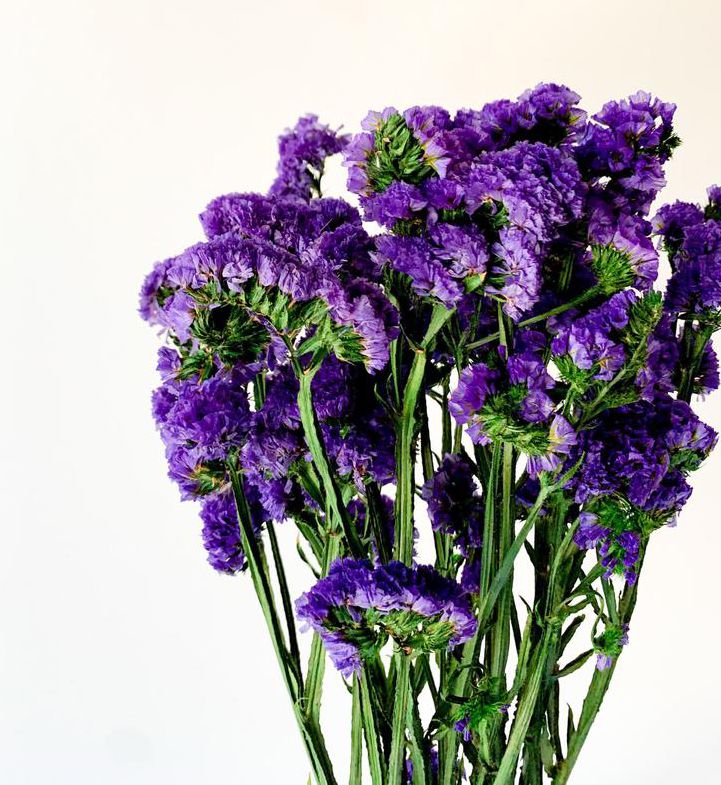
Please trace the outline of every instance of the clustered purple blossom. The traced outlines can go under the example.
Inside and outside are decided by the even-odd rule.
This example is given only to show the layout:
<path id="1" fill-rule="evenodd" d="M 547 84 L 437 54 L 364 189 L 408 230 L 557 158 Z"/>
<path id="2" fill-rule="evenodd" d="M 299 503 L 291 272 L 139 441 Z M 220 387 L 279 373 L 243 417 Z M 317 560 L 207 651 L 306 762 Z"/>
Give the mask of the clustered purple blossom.
<path id="1" fill-rule="evenodd" d="M 630 583 L 636 580 L 641 538 L 654 528 L 672 521 L 691 495 L 687 474 L 696 469 L 717 443 L 717 433 L 697 417 L 686 403 L 668 395 L 656 398 L 652 403 L 644 400 L 604 412 L 594 429 L 583 431 L 571 459 L 584 455 L 579 470 L 572 480 L 576 501 L 584 506 L 574 541 L 581 549 L 597 548 L 608 577 L 615 572 L 623 573 Z"/>
<path id="2" fill-rule="evenodd" d="M 508 441 L 516 444 L 520 451 L 528 454 L 528 470 L 531 477 L 535 477 L 542 471 L 551 471 L 560 466 L 577 440 L 576 432 L 566 418 L 555 411 L 556 407 L 549 393 L 556 386 L 538 352 L 528 351 L 510 357 L 493 367 L 481 362 L 464 369 L 449 403 L 450 412 L 459 425 L 465 425 L 467 433 L 473 442 L 480 445 Z"/>
<path id="3" fill-rule="evenodd" d="M 676 202 L 661 208 L 654 218 L 654 229 L 662 239 L 671 259 L 672 271 L 666 294 L 666 305 L 670 312 L 690 314 L 705 317 L 712 316 L 721 309 L 721 210 L 719 206 L 719 186 L 714 186 L 708 189 L 709 200 L 704 210 L 698 205 L 685 202 Z"/>
<path id="4" fill-rule="evenodd" d="M 299 619 L 318 633 L 323 639 L 330 658 L 343 675 L 348 676 L 361 668 L 364 655 L 369 656 L 389 635 L 402 647 L 430 650 L 451 648 L 471 638 L 476 628 L 476 620 L 468 600 L 454 581 L 444 578 L 429 566 L 409 567 L 399 562 L 373 566 L 369 561 L 341 559 L 333 564 L 327 576 L 318 581 L 313 588 L 298 599 L 296 609 Z"/>
<path id="5" fill-rule="evenodd" d="M 590 119 L 578 106 L 579 96 L 564 86 L 540 85 L 515 101 L 500 100 L 477 110 L 460 110 L 453 118 L 441 107 L 413 107 L 402 114 L 391 108 L 371 113 L 344 151 L 349 190 L 360 193 L 366 219 L 403 233 L 414 227 L 424 227 L 424 233 L 413 238 L 383 237 L 379 259 L 410 278 L 417 293 L 456 306 L 463 293 L 462 283 L 470 278 L 490 299 L 499 298 L 506 313 L 517 321 L 543 300 L 543 260 L 558 254 L 574 254 L 578 261 L 576 277 L 582 283 L 586 243 L 611 244 L 628 255 L 639 289 L 648 289 L 657 275 L 658 256 L 650 239 L 651 225 L 646 219 L 651 202 L 664 183 L 663 166 L 676 143 L 672 123 L 675 107 L 641 92 L 622 102 L 611 102 Z M 463 254 L 473 262 L 457 264 L 443 253 L 448 241 L 434 238 L 439 226 L 451 227 L 469 250 Z M 390 162 L 385 148 L 395 144 L 402 151 Z"/>
<path id="6" fill-rule="evenodd" d="M 516 493 L 521 516 L 531 509 L 543 483 L 557 482 L 577 524 L 574 541 L 578 549 L 596 549 L 607 579 L 617 573 L 633 584 L 649 532 L 673 520 L 692 492 L 687 479 L 716 444 L 716 434 L 695 415 L 686 401 L 719 387 L 719 363 L 709 338 L 721 325 L 721 187 L 710 188 L 706 207 L 678 201 L 649 218 L 650 206 L 665 182 L 664 166 L 678 142 L 673 130 L 674 106 L 641 92 L 588 116 L 570 88 L 544 83 L 518 97 L 454 113 L 432 106 L 369 113 L 355 137 L 341 135 L 308 114 L 280 137 L 277 176 L 267 195 L 239 192 L 215 198 L 199 217 L 207 239 L 154 266 L 141 291 L 140 314 L 169 338 L 157 361 L 162 383 L 153 395 L 153 413 L 166 449 L 170 473 L 185 499 L 199 499 L 208 560 L 217 571 L 234 574 L 246 566 L 229 467 L 239 472 L 257 538 L 267 523 L 294 519 L 323 537 L 336 514 L 358 534 L 366 561 L 343 542 L 339 557 L 297 603 L 298 618 L 320 635 L 335 666 L 346 676 L 356 672 L 390 637 L 403 652 L 445 650 L 469 639 L 475 632 L 479 569 L 491 454 L 509 444 L 523 474 Z M 414 356 L 427 362 L 419 396 L 442 402 L 457 429 L 437 456 L 425 454 L 427 482 L 420 488 L 434 530 L 452 550 L 436 569 L 392 561 L 400 511 L 382 491 L 396 483 L 397 463 L 413 456 L 398 451 L 406 378 Z M 299 404 L 302 374 L 310 374 L 314 429 L 339 494 L 341 513 L 328 504 L 328 485 L 310 445 Z M 319 193 L 326 157 L 341 153 L 361 209 Z M 627 640 L 627 629 L 609 627 L 596 641 L 599 667 L 609 667 Z M 487 709 L 496 715 L 507 704 L 484 695 L 455 726 L 465 737 Z M 669 256 L 672 274 L 664 297 L 653 289 L 660 268 L 654 234 Z M 422 335 L 439 313 L 448 319 L 428 344 Z M 410 410 L 413 427 L 426 417 L 425 403 Z M 474 461 L 463 452 L 462 434 L 470 437 Z"/>
<path id="7" fill-rule="evenodd" d="M 341 151 L 347 142 L 347 137 L 332 130 L 326 125 L 319 123 L 317 115 L 308 115 L 299 119 L 294 127 L 286 131 L 279 139 L 279 157 L 277 177 L 269 191 L 270 196 L 287 197 L 295 197 L 308 202 L 314 194 L 320 196 L 320 182 L 323 172 L 326 158 Z"/>
<path id="8" fill-rule="evenodd" d="M 451 536 L 460 549 L 464 556 L 469 556 L 471 552 L 481 547 L 484 512 L 484 505 L 476 477 L 475 467 L 470 459 L 465 455 L 449 453 L 445 455 L 433 477 L 424 484 L 421 492 L 422 498 L 428 503 L 428 512 L 433 529 Z"/>

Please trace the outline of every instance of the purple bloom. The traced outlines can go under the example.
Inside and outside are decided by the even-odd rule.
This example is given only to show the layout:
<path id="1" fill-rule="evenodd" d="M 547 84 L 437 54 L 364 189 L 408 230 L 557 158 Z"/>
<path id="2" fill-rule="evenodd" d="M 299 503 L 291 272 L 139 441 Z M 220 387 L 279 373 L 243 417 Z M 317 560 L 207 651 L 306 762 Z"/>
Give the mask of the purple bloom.
<path id="1" fill-rule="evenodd" d="M 203 522 L 202 538 L 204 546 L 208 554 L 208 562 L 216 571 L 232 575 L 245 569 L 247 565 L 242 547 L 239 522 L 233 495 L 229 489 L 203 497 L 200 515 Z M 246 494 L 251 511 L 252 521 L 256 534 L 260 532 L 260 527 L 265 518 L 265 513 L 258 501 L 255 489 L 251 486 L 246 486 Z"/>
<path id="2" fill-rule="evenodd" d="M 391 184 L 386 190 L 381 193 L 361 197 L 361 202 L 364 212 L 364 216 L 367 221 L 374 221 L 388 228 L 393 228 L 398 221 L 409 221 L 420 214 L 427 206 L 427 202 L 421 190 L 417 186 L 407 183 L 398 181 Z"/>
<path id="3" fill-rule="evenodd" d="M 470 438 L 477 444 L 484 444 L 489 442 L 482 432 L 482 427 L 476 416 L 481 410 L 489 396 L 497 391 L 500 378 L 500 374 L 483 363 L 478 363 L 463 370 L 459 379 L 458 386 L 451 396 L 449 403 L 449 409 L 456 422 L 460 425 L 469 425 L 467 432 Z"/>
<path id="4" fill-rule="evenodd" d="M 250 427 L 251 417 L 245 385 L 247 379 L 240 371 L 229 375 L 219 375 L 201 382 L 191 379 L 183 381 L 166 381 L 153 397 L 153 412 L 164 443 L 170 466 L 170 476 L 179 483 L 184 499 L 207 493 L 211 488 L 203 484 L 203 478 L 212 483 L 222 483 L 225 474 L 224 463 L 233 449 L 238 449 L 244 442 Z M 206 474 L 208 466 L 218 467 L 210 475 Z"/>
<path id="5" fill-rule="evenodd" d="M 708 221 L 685 228 L 683 241 L 675 258 L 675 270 L 668 284 L 666 298 L 667 307 L 674 312 L 697 312 L 704 309 L 721 309 L 721 221 Z"/>
<path id="6" fill-rule="evenodd" d="M 469 639 L 475 631 L 476 621 L 469 603 L 456 583 L 442 577 L 428 566 L 408 567 L 399 562 L 375 566 L 366 561 L 342 559 L 333 563 L 327 575 L 296 601 L 296 611 L 300 621 L 320 635 L 333 662 L 345 677 L 359 670 L 364 658 L 372 656 L 390 636 L 402 650 L 427 650 L 453 647 Z"/>
<path id="7" fill-rule="evenodd" d="M 570 454 L 572 448 L 577 442 L 577 434 L 569 422 L 563 416 L 556 414 L 549 427 L 547 448 L 542 454 L 529 456 L 527 470 L 531 477 L 536 477 L 542 471 L 552 471 L 561 466 L 566 456 Z"/>
<path id="8" fill-rule="evenodd" d="M 392 269 L 409 277 L 414 291 L 421 296 L 434 298 L 452 308 L 463 294 L 463 288 L 445 267 L 443 263 L 436 255 L 433 248 L 424 238 L 384 236 L 377 239 L 376 258 L 379 264 L 388 264 Z"/>
<path id="9" fill-rule="evenodd" d="M 446 454 L 434 476 L 422 488 L 421 495 L 428 505 L 428 510 L 433 529 L 451 536 L 458 545 L 462 553 L 468 557 L 471 550 L 481 547 L 484 506 L 474 472 L 473 464 L 465 455 Z"/>
<path id="10" fill-rule="evenodd" d="M 585 459 L 572 481 L 578 502 L 585 503 L 599 497 L 620 496 L 639 509 L 667 520 L 678 512 L 689 497 L 691 490 L 685 478 L 687 471 L 697 467 L 715 443 L 716 433 L 702 423 L 686 403 L 660 395 L 652 402 L 642 401 L 607 411 L 598 418 L 594 428 L 582 432 L 574 456 L 584 451 Z"/>
<path id="11" fill-rule="evenodd" d="M 279 152 L 278 175 L 268 193 L 273 196 L 293 197 L 308 201 L 315 190 L 317 192 L 326 157 L 341 151 L 347 142 L 347 137 L 340 135 L 325 125 L 319 123 L 317 115 L 308 115 L 299 119 L 294 127 L 287 130 L 279 139 Z"/>
<path id="12" fill-rule="evenodd" d="M 597 657 L 596 668 L 601 671 L 610 668 L 621 653 L 624 646 L 628 644 L 629 640 L 628 633 L 629 627 L 627 623 L 619 626 L 611 625 L 607 626 L 603 633 L 594 638 L 594 647 Z"/>

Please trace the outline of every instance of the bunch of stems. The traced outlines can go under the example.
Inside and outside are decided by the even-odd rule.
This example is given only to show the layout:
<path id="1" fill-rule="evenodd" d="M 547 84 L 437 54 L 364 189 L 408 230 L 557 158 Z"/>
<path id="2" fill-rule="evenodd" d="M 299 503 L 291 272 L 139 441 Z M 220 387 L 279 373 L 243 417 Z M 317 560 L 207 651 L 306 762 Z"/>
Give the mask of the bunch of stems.
<path id="1" fill-rule="evenodd" d="M 473 450 L 485 504 L 476 633 L 471 640 L 451 651 L 415 654 L 400 650 L 365 661 L 362 670 L 345 683 L 351 695 L 349 785 L 360 785 L 366 771 L 373 785 L 459 785 L 466 777 L 472 785 L 512 785 L 520 777 L 520 784 L 567 783 L 612 680 L 618 660 L 605 670 L 594 670 L 578 717 L 569 709 L 562 729 L 560 684 L 593 657 L 592 647 L 572 657 L 570 645 L 588 617 L 620 626 L 630 624 L 640 583 L 618 585 L 604 576 L 604 569 L 573 544 L 579 509 L 564 486 L 577 466 L 540 475 L 540 490 L 531 509 L 519 511 L 515 492 L 524 479 L 522 458 L 512 444 L 499 442 Z M 448 408 L 451 376 L 429 381 L 428 354 L 439 332 L 454 336 L 454 313 L 436 305 L 423 340 L 416 343 L 403 334 L 392 348 L 390 395 L 396 423 L 395 541 L 388 543 L 379 521 L 380 488 L 372 482 L 366 486 L 367 517 L 377 545 L 377 559 L 412 564 L 415 528 L 420 528 L 416 500 L 421 479 L 426 482 L 437 468 L 440 455 L 464 450 L 463 430 L 453 424 Z M 320 637 L 315 633 L 307 663 L 302 663 L 290 590 L 274 527 L 268 524 L 266 539 L 254 534 L 241 474 L 232 459 L 229 466 L 243 543 L 255 592 L 265 620 L 315 781 L 320 785 L 336 785 L 340 780 L 329 755 L 321 726 L 321 705 L 327 660 Z M 299 382 L 299 407 L 305 439 L 312 459 L 303 469 L 303 486 L 325 514 L 297 519 L 300 555 L 319 578 L 339 556 L 369 557 L 368 549 L 348 515 L 343 482 L 333 474 L 313 404 L 310 382 L 323 362 L 323 355 L 301 364 L 292 343 L 287 344 Z M 480 678 L 490 682 L 511 708 L 485 718 L 469 737 L 454 729 L 458 705 L 470 699 Z M 498 330 L 479 342 L 464 344 L 463 335 L 455 341 L 458 369 L 466 364 L 468 351 L 496 341 L 508 352 L 513 352 L 513 324 L 498 310 Z M 689 401 L 695 371 L 711 333 L 700 331 L 683 344 L 682 366 L 688 369 L 678 397 Z M 445 533 L 434 531 L 435 567 L 443 575 L 455 577 L 453 542 Z M 562 410 L 579 429 L 590 420 L 601 401 L 568 400 L 561 403 Z M 513 583 L 522 562 L 530 563 L 534 578 L 532 604 L 520 599 Z M 440 405 L 440 428 L 431 427 L 431 408 Z M 262 383 L 255 384 L 257 406 L 262 404 Z M 423 719 L 421 705 L 431 705 L 430 719 Z M 639 577 L 647 544 L 644 540 L 638 567 Z M 558 308 L 532 321 L 558 313 Z"/>

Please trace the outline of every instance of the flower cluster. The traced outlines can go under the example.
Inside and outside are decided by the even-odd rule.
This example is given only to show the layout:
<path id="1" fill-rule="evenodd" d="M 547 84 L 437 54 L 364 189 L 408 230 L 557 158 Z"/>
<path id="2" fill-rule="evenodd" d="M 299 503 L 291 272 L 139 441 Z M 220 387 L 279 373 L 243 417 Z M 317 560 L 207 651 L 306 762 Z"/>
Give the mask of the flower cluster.
<path id="1" fill-rule="evenodd" d="M 468 601 L 462 594 L 456 583 L 442 577 L 430 567 L 422 566 L 411 568 L 397 561 L 373 567 L 370 562 L 342 559 L 334 563 L 327 576 L 297 600 L 296 609 L 299 619 L 317 632 L 323 639 L 330 657 L 344 676 L 360 669 L 363 661 L 374 656 L 390 637 L 404 651 L 428 651 L 445 650 L 469 639 L 475 631 L 476 621 Z"/>
<path id="2" fill-rule="evenodd" d="M 716 443 L 717 435 L 713 429 L 701 422 L 685 402 L 665 396 L 656 398 L 652 403 L 641 401 L 605 412 L 594 428 L 583 432 L 576 449 L 584 458 L 572 482 L 576 501 L 585 507 L 574 541 L 582 548 L 598 547 L 607 576 L 619 571 L 631 582 L 635 581 L 641 540 L 655 528 L 674 519 L 691 494 L 687 474 L 697 469 Z"/>
<path id="3" fill-rule="evenodd" d="M 434 530 L 441 531 L 452 538 L 464 555 L 468 556 L 472 550 L 481 547 L 484 510 L 483 500 L 478 488 L 476 468 L 466 456 L 459 454 L 446 454 L 433 477 L 424 484 L 421 493 L 423 499 L 427 502 L 429 516 Z"/>
<path id="4" fill-rule="evenodd" d="M 162 383 L 153 396 L 153 412 L 181 497 L 199 501 L 203 542 L 213 569 L 230 575 L 249 567 L 294 706 L 303 706 L 304 739 L 318 783 L 335 783 L 317 716 L 323 648 L 353 690 L 355 757 L 365 736 L 371 771 L 391 784 L 461 780 L 465 763 L 511 782 L 519 750 L 506 740 L 518 737 L 529 782 L 568 768 L 588 729 L 587 711 L 569 725 L 568 756 L 563 755 L 558 727 L 559 679 L 584 665 L 594 650 L 606 680 L 625 645 L 649 538 L 674 520 L 691 495 L 690 477 L 714 448 L 718 435 L 693 412 L 691 401 L 719 387 L 719 366 L 711 338 L 721 327 L 721 187 L 710 187 L 705 206 L 680 201 L 648 214 L 665 181 L 664 166 L 675 149 L 674 106 L 642 91 L 587 114 L 570 88 L 544 83 L 513 99 L 452 113 L 435 105 L 369 113 L 356 136 L 341 135 L 309 114 L 280 137 L 277 176 L 267 194 L 233 193 L 214 199 L 199 217 L 207 239 L 156 265 L 141 288 L 140 312 L 167 339 L 157 361 Z M 296 618 L 317 635 L 307 670 L 301 662 L 288 583 L 274 525 L 291 520 L 296 528 L 298 553 L 316 581 L 295 603 Z M 358 206 L 320 193 L 327 157 L 341 153 Z M 595 611 L 591 651 L 560 663 L 585 611 Z M 516 602 L 516 577 L 525 558 L 534 572 L 533 597 Z M 436 707 L 426 730 L 417 700 L 427 688 Z M 657 288 L 660 264 L 669 262 L 671 276 L 665 291 Z M 518 699 L 512 733 L 504 732 L 508 708 Z M 432 541 L 434 565 L 418 563 Z"/>
<path id="5" fill-rule="evenodd" d="M 530 476 L 536 476 L 542 471 L 550 471 L 560 466 L 577 440 L 576 433 L 566 418 L 555 412 L 555 405 L 549 393 L 556 385 L 537 353 L 525 352 L 496 363 L 496 368 L 484 363 L 478 363 L 464 370 L 449 405 L 456 422 L 467 427 L 467 433 L 474 443 L 483 445 L 506 442 L 514 444 L 520 451 L 529 456 L 528 467 Z"/>

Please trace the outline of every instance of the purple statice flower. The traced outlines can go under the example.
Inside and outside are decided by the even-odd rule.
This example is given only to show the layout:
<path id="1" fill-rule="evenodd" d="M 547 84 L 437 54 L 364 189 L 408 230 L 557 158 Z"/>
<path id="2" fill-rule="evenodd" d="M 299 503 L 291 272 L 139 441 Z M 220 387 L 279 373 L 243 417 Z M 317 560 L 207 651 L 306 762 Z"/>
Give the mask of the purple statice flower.
<path id="1" fill-rule="evenodd" d="M 208 554 L 208 563 L 219 573 L 234 574 L 246 568 L 245 556 L 242 547 L 238 517 L 232 491 L 225 490 L 203 497 L 200 515 L 203 525 L 202 536 L 204 546 Z"/>
<path id="2" fill-rule="evenodd" d="M 698 371 L 694 379 L 694 392 L 699 395 L 704 396 L 719 388 L 720 379 L 719 376 L 719 362 L 717 354 L 710 340 L 705 347 L 699 364 Z"/>
<path id="3" fill-rule="evenodd" d="M 433 297 L 449 307 L 453 307 L 460 299 L 463 294 L 462 286 L 445 267 L 443 261 L 437 256 L 433 247 L 425 238 L 411 237 L 382 236 L 377 239 L 376 260 L 381 265 L 387 265 L 392 269 L 409 277 L 414 291 L 422 297 Z"/>
<path id="4" fill-rule="evenodd" d="M 481 547 L 484 511 L 484 506 L 475 476 L 474 465 L 467 456 L 458 454 L 445 454 L 434 476 L 424 484 L 421 493 L 422 498 L 427 502 L 429 515 L 433 529 L 452 537 L 464 555 L 469 555 L 470 551 Z"/>
<path id="5" fill-rule="evenodd" d="M 468 425 L 467 433 L 475 444 L 488 444 L 488 438 L 483 434 L 482 425 L 477 417 L 489 397 L 499 389 L 500 373 L 484 363 L 478 363 L 464 369 L 461 373 L 458 384 L 449 401 L 449 409 L 458 425 Z"/>
<path id="6" fill-rule="evenodd" d="M 642 91 L 624 100 L 608 102 L 589 122 L 583 139 L 577 149 L 577 156 L 582 169 L 589 174 L 593 182 L 604 182 L 603 190 L 608 203 L 630 215 L 645 216 L 653 200 L 665 183 L 663 166 L 678 142 L 673 132 L 674 105 L 663 102 Z"/>
<path id="7" fill-rule="evenodd" d="M 490 256 L 488 242 L 484 235 L 474 227 L 458 226 L 445 223 L 438 223 L 431 229 L 429 236 L 435 248 L 434 253 L 436 257 L 442 259 L 446 268 L 455 279 L 463 280 L 470 276 L 474 276 L 483 280 L 487 273 L 487 269 Z"/>
<path id="8" fill-rule="evenodd" d="M 505 312 L 515 320 L 535 305 L 540 298 L 542 261 L 549 243 L 557 239 L 562 229 L 582 216 L 585 187 L 574 159 L 570 153 L 543 144 L 522 142 L 509 149 L 483 155 L 459 173 L 458 178 L 464 192 L 464 205 L 470 215 L 483 217 L 500 226 L 498 237 L 492 248 L 496 263 L 489 270 L 488 292 L 496 295 L 503 301 Z"/>
<path id="9" fill-rule="evenodd" d="M 504 226 L 499 233 L 499 239 L 493 246 L 492 250 L 498 262 L 492 270 L 491 284 L 486 287 L 486 292 L 497 295 L 503 304 L 503 311 L 516 322 L 538 302 L 541 288 L 541 276 L 540 257 L 536 242 L 529 233 Z"/>
<path id="10" fill-rule="evenodd" d="M 659 322 L 647 340 L 646 360 L 636 376 L 635 384 L 641 398 L 652 402 L 661 394 L 668 393 L 674 390 L 674 376 L 679 360 L 680 355 L 678 342 L 673 324 L 668 315 L 664 315 Z"/>
<path id="11" fill-rule="evenodd" d="M 623 524 L 632 525 L 627 519 L 619 516 L 617 507 L 600 505 L 597 513 L 584 510 L 579 515 L 579 523 L 573 540 L 581 550 L 598 549 L 601 563 L 606 569 L 605 577 L 610 578 L 616 571 L 624 575 L 628 583 L 633 584 L 637 578 L 636 568 L 640 550 L 641 538 L 639 532 L 618 527 Z"/>
<path id="12" fill-rule="evenodd" d="M 208 466 L 219 467 L 212 473 L 219 484 L 225 476 L 224 463 L 232 451 L 240 448 L 246 439 L 251 423 L 251 416 L 245 384 L 249 381 L 241 369 L 230 374 L 222 374 L 201 382 L 194 379 L 166 381 L 153 396 L 153 412 L 165 447 L 170 469 L 170 475 L 179 485 L 184 499 L 207 493 L 210 489 L 201 482 Z"/>
<path id="13" fill-rule="evenodd" d="M 624 292 L 610 298 L 601 306 L 580 317 L 573 311 L 559 319 L 549 321 L 549 330 L 555 334 L 551 344 L 552 354 L 557 357 L 568 357 L 577 368 L 587 372 L 591 380 L 609 381 L 626 362 L 626 353 L 621 343 L 612 336 L 628 324 L 628 310 L 632 300 Z"/>
<path id="14" fill-rule="evenodd" d="M 379 285 L 362 279 L 357 279 L 342 285 L 328 286 L 324 293 L 324 298 L 328 305 L 329 316 L 340 326 L 349 328 L 352 334 L 353 342 L 368 370 L 372 372 L 382 370 L 388 362 L 391 342 L 399 335 L 399 324 L 397 311 L 387 298 Z"/>
<path id="15" fill-rule="evenodd" d="M 398 332 L 396 311 L 375 281 L 378 272 L 369 254 L 371 243 L 355 210 L 340 200 L 318 198 L 307 204 L 298 199 L 234 195 L 214 200 L 201 218 L 211 237 L 155 270 L 142 291 L 141 308 L 152 320 L 170 329 L 182 343 L 189 340 L 199 313 L 213 308 L 218 300 L 236 305 L 255 331 L 268 330 L 265 345 L 278 331 L 297 330 L 300 325 L 289 324 L 283 317 L 294 304 L 314 302 L 321 303 L 343 337 L 336 345 L 345 349 L 344 359 L 364 363 L 371 371 L 379 370 L 387 363 L 389 347 Z M 258 305 L 257 284 L 267 290 L 267 298 Z M 272 303 L 280 297 L 282 307 L 274 311 Z M 198 305 L 211 297 L 210 305 Z M 260 340 L 255 351 L 264 350 Z"/>
<path id="16" fill-rule="evenodd" d="M 547 422 L 556 406 L 546 392 L 555 386 L 555 382 L 548 372 L 545 364 L 533 353 L 511 355 L 507 360 L 506 367 L 508 380 L 511 385 L 522 385 L 527 388 L 527 392 L 520 405 L 517 413 L 522 420 L 531 423 Z"/>
<path id="17" fill-rule="evenodd" d="M 572 425 L 562 415 L 556 414 L 550 424 L 548 431 L 548 444 L 545 451 L 539 455 L 531 455 L 528 460 L 527 471 L 531 477 L 537 477 L 541 471 L 552 471 L 561 466 L 577 442 L 577 435 Z"/>
<path id="18" fill-rule="evenodd" d="M 429 566 L 409 567 L 398 562 L 374 566 L 369 561 L 341 559 L 333 563 L 327 576 L 297 600 L 296 611 L 300 622 L 320 635 L 335 666 L 347 677 L 360 669 L 365 658 L 373 656 L 390 636 L 404 651 L 450 648 L 468 640 L 475 633 L 476 621 L 468 600 L 454 581 L 444 578 Z"/>
<path id="19" fill-rule="evenodd" d="M 683 242 L 686 229 L 704 222 L 704 213 L 699 205 L 687 202 L 677 201 L 673 203 L 662 206 L 655 215 L 652 222 L 654 233 L 662 238 L 664 246 L 673 260 L 673 258 Z"/>
<path id="20" fill-rule="evenodd" d="M 439 107 L 414 107 L 401 114 L 390 106 L 380 112 L 371 111 L 361 124 L 362 132 L 352 138 L 344 151 L 344 164 L 348 169 L 348 190 L 366 196 L 383 192 L 395 181 L 418 184 L 431 175 L 445 176 L 449 160 L 442 138 L 443 130 L 451 124 L 447 111 Z"/>
<path id="21" fill-rule="evenodd" d="M 591 512 L 583 511 L 579 515 L 579 520 L 578 527 L 574 536 L 574 541 L 577 546 L 582 549 L 587 550 L 595 547 L 609 536 L 611 530 L 600 524 L 597 515 Z"/>
<path id="22" fill-rule="evenodd" d="M 692 492 L 685 475 L 701 463 L 715 443 L 716 433 L 703 424 L 686 403 L 661 394 L 653 402 L 643 401 L 606 411 L 596 419 L 593 428 L 582 431 L 572 459 L 584 452 L 584 460 L 572 480 L 577 502 L 586 504 L 603 497 L 616 497 L 627 500 L 633 507 L 656 517 L 663 522 L 673 517 L 685 503 Z"/>
<path id="23" fill-rule="evenodd" d="M 348 138 L 320 123 L 317 116 L 312 114 L 300 118 L 292 129 L 287 129 L 279 139 L 279 157 L 277 177 L 269 191 L 271 196 L 292 197 L 308 201 L 315 190 L 315 195 L 319 196 L 319 184 L 323 171 L 326 158 L 341 151 L 347 142 Z"/>
<path id="24" fill-rule="evenodd" d="M 721 309 L 721 222 L 711 220 L 686 228 L 679 250 L 675 257 L 675 270 L 668 284 L 666 295 L 666 307 L 674 313 L 689 312 L 696 313 L 705 309 Z"/>
<path id="25" fill-rule="evenodd" d="M 523 93 L 516 101 L 502 100 L 487 104 L 480 110 L 462 110 L 457 113 L 454 124 L 456 128 L 474 132 L 476 136 L 476 145 L 483 150 L 498 150 L 508 147 L 515 142 L 526 140 L 543 142 L 550 145 L 571 141 L 584 131 L 586 113 L 577 106 L 580 96 L 565 86 L 552 84 L 539 84 L 534 88 Z"/>
<path id="26" fill-rule="evenodd" d="M 594 638 L 593 642 L 594 646 L 594 650 L 597 656 L 596 669 L 601 671 L 606 670 L 612 666 L 614 662 L 621 653 L 624 646 L 628 645 L 629 639 L 628 633 L 629 629 L 629 624 L 623 624 L 621 625 L 611 625 L 607 626 L 604 632 Z"/>
<path id="27" fill-rule="evenodd" d="M 400 221 L 410 221 L 419 215 L 427 206 L 427 201 L 423 193 L 417 186 L 396 180 L 385 191 L 367 196 L 361 196 L 360 202 L 363 208 L 365 220 L 378 223 L 388 228 L 392 228 Z"/>

